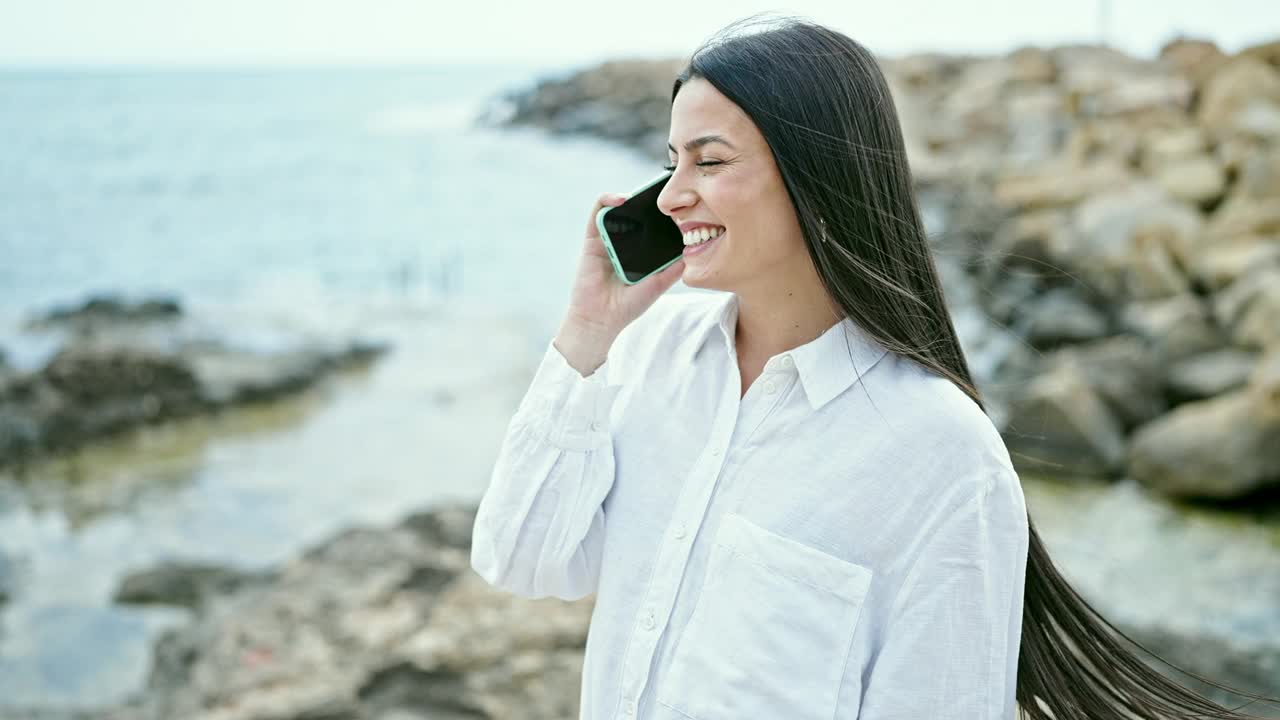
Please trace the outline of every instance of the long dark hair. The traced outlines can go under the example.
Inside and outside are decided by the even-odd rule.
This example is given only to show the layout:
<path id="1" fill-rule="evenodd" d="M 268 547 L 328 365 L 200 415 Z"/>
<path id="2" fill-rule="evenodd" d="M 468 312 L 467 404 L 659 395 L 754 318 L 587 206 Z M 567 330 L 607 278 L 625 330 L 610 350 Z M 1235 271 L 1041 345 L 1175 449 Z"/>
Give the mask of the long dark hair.
<path id="1" fill-rule="evenodd" d="M 761 32 L 738 32 L 766 14 L 757 14 L 727 26 L 696 50 L 673 84 L 672 103 L 684 83 L 696 77 L 707 81 L 750 116 L 770 147 L 803 229 L 807 249 L 826 288 L 851 319 L 885 347 L 951 380 L 986 412 L 951 319 L 918 204 L 895 105 L 881 68 L 867 49 L 844 34 L 802 18 L 786 16 Z M 1255 718 L 1221 706 L 1157 673 L 1133 652 L 1135 647 L 1210 685 L 1257 700 L 1267 698 L 1231 688 L 1178 668 L 1123 634 L 1083 599 L 1059 574 L 1029 518 L 1030 532 L 1016 697 L 1024 716 L 1036 720 Z"/>

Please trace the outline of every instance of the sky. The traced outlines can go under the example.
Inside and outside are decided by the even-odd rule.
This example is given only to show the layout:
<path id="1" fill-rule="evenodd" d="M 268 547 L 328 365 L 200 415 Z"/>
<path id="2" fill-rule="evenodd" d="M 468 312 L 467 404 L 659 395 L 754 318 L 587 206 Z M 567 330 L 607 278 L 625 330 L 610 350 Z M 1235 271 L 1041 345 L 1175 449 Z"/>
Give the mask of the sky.
<path id="1" fill-rule="evenodd" d="M 1172 36 L 1182 33 L 1213 40 L 1228 51 L 1280 37 L 1280 1 L 1267 0 L 813 0 L 782 5 L 750 1 L 626 0 L 447 0 L 0 0 L 0 66 L 441 64 L 483 61 L 585 62 L 607 58 L 686 56 L 703 40 L 733 20 L 760 11 L 801 15 L 841 30 L 883 56 L 919 51 L 1004 52 L 1020 46 L 1104 41 L 1138 56 L 1151 57 Z"/>

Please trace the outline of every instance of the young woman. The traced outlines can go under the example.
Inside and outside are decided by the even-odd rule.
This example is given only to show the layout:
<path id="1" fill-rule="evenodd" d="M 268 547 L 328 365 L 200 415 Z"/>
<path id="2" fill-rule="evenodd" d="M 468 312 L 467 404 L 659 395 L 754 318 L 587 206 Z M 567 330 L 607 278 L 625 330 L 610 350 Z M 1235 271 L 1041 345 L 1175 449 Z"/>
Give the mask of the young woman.
<path id="1" fill-rule="evenodd" d="M 603 195 L 592 208 L 568 311 L 509 427 L 473 529 L 472 567 L 489 583 L 525 597 L 596 598 L 586 646 L 581 693 L 582 718 L 854 720 L 991 720 L 1014 717 L 1016 707 L 1034 719 L 1247 717 L 1217 706 L 1147 668 L 1057 573 L 1027 516 L 1019 480 L 998 432 L 986 415 L 949 316 L 921 221 L 894 103 L 880 69 L 867 49 L 838 32 L 803 20 L 711 43 L 697 51 L 673 85 L 669 150 L 673 173 L 657 203 L 686 233 L 685 257 L 634 287 L 619 282 L 590 219 L 623 196 Z M 677 281 L 712 292 L 665 292 Z"/>

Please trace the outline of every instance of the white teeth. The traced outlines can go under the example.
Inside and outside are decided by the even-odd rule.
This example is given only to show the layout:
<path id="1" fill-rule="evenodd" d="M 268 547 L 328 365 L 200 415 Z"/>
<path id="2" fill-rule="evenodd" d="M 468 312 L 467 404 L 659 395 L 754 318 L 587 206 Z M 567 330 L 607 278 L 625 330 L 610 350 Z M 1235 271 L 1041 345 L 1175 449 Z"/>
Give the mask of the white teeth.
<path id="1" fill-rule="evenodd" d="M 699 244 L 708 240 L 716 237 L 724 231 L 723 227 L 715 226 L 717 227 L 705 227 L 699 228 L 684 234 L 684 242 L 685 246 Z"/>

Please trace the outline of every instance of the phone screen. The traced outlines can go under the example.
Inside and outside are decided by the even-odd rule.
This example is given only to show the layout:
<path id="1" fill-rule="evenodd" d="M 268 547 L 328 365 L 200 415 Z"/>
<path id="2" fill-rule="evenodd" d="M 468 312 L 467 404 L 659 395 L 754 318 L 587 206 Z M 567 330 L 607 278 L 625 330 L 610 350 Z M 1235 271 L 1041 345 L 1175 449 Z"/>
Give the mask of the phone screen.
<path id="1" fill-rule="evenodd" d="M 622 204 L 602 210 L 601 233 L 615 260 L 615 269 L 620 270 L 623 281 L 633 284 L 666 267 L 682 256 L 684 247 L 682 235 L 674 221 L 657 207 L 656 202 L 658 196 L 671 176 L 668 171 L 636 192 Z"/>

